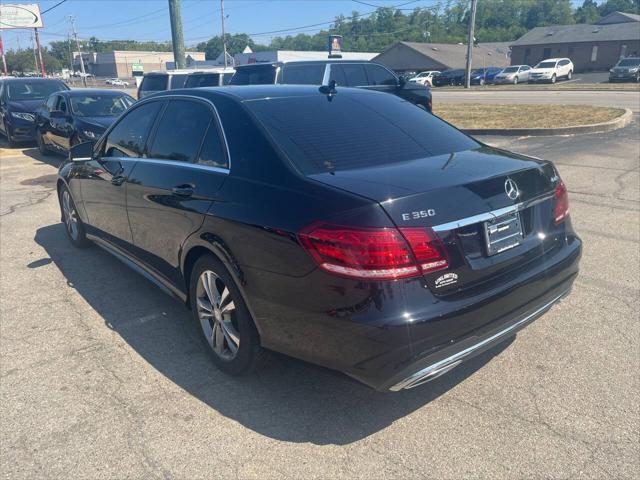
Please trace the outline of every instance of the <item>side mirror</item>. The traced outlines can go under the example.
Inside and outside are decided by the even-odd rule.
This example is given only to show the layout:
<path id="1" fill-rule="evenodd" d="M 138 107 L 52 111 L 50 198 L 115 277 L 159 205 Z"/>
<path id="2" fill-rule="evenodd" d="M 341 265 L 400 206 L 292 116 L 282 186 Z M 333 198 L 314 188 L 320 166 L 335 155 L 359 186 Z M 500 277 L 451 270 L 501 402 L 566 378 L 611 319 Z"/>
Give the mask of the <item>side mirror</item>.
<path id="1" fill-rule="evenodd" d="M 69 152 L 69 157 L 71 161 L 78 162 L 89 160 L 92 159 L 95 142 L 92 141 L 88 141 L 72 146 Z"/>
<path id="2" fill-rule="evenodd" d="M 50 117 L 53 118 L 64 118 L 67 116 L 65 112 L 58 110 L 54 110 L 50 112 Z"/>

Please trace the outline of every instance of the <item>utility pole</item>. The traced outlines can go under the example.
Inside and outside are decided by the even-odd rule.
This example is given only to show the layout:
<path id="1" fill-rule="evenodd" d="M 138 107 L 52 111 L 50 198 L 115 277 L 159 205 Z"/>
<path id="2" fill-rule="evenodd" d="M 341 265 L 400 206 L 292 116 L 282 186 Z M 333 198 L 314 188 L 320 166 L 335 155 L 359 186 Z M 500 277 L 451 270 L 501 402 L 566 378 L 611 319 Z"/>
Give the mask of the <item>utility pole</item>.
<path id="1" fill-rule="evenodd" d="M 39 69 L 38 62 L 36 47 L 34 35 L 33 37 L 33 33 L 31 37 L 32 48 L 34 56 L 34 60 L 35 70 L 36 71 Z"/>
<path id="2" fill-rule="evenodd" d="M 466 61 L 465 84 L 465 88 L 470 88 L 471 73 L 472 61 L 472 56 L 475 36 L 474 35 L 475 23 L 477 4 L 477 0 L 471 0 L 471 8 L 468 33 L 467 57 Z"/>
<path id="3" fill-rule="evenodd" d="M 78 40 L 77 33 L 75 26 L 75 20 L 73 16 L 68 16 L 71 23 L 72 31 L 73 35 L 75 39 L 77 49 L 79 54 L 79 58 L 81 71 L 82 76 L 83 86 L 87 87 L 86 75 L 83 57 L 80 45 Z"/>
<path id="4" fill-rule="evenodd" d="M 0 34 L 0 55 L 2 59 L 3 69 L 4 75 L 8 75 L 8 71 L 5 54 L 3 45 L 2 40 L 1 31 Z"/>
<path id="5" fill-rule="evenodd" d="M 172 42 L 175 67 L 178 69 L 183 69 L 186 67 L 184 42 L 182 25 L 181 14 L 180 0 L 169 0 L 169 10 L 171 26 Z"/>
<path id="6" fill-rule="evenodd" d="M 45 67 L 42 54 L 40 40 L 38 30 L 37 28 L 34 28 L 35 36 L 35 41 L 40 65 L 41 77 L 43 78 L 46 76 Z"/>
<path id="7" fill-rule="evenodd" d="M 221 21 L 222 41 L 223 49 L 224 65 L 225 69 L 228 66 L 227 61 L 227 49 L 226 42 L 225 25 L 224 20 L 225 22 L 224 7 L 224 0 L 220 0 L 221 2 Z"/>

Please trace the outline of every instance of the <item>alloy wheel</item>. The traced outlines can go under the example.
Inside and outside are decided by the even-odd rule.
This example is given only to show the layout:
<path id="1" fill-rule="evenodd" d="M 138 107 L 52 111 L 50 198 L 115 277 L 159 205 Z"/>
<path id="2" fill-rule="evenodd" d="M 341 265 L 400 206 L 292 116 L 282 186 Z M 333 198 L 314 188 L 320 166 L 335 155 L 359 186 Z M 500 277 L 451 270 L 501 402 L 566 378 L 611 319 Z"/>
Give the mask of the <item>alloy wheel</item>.
<path id="1" fill-rule="evenodd" d="M 78 221 L 77 212 L 68 190 L 65 189 L 62 196 L 63 216 L 65 225 L 68 233 L 70 237 L 74 240 L 78 240 Z"/>
<path id="2" fill-rule="evenodd" d="M 221 278 L 211 270 L 204 270 L 199 278 L 196 289 L 197 314 L 204 334 L 208 344 L 219 358 L 228 361 L 232 360 L 236 357 L 240 344 L 240 335 L 238 331 L 236 316 L 236 307 L 230 291 Z"/>

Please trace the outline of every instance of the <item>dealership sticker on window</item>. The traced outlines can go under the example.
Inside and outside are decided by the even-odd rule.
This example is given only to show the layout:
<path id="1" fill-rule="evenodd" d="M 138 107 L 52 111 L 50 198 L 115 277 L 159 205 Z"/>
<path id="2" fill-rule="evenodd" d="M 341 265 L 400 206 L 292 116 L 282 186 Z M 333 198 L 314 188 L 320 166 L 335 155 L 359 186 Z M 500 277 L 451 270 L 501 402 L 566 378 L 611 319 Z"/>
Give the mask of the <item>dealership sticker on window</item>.
<path id="1" fill-rule="evenodd" d="M 448 273 L 439 277 L 435 280 L 435 284 L 436 288 L 439 288 L 457 283 L 458 279 L 458 275 L 455 273 Z"/>

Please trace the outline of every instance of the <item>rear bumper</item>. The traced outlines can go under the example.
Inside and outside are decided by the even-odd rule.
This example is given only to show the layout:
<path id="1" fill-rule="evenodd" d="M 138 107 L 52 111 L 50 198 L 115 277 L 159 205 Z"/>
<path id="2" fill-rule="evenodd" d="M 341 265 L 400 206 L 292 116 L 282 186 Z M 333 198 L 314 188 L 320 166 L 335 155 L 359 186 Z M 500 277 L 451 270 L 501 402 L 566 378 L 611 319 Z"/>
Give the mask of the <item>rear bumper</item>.
<path id="1" fill-rule="evenodd" d="M 421 279 L 414 279 L 370 284 L 336 277 L 317 271 L 304 279 L 270 275 L 266 272 L 247 269 L 247 292 L 264 347 L 343 372 L 377 390 L 396 390 L 414 386 L 427 375 L 433 378 L 513 335 L 540 316 L 569 292 L 577 275 L 581 251 L 581 241 L 571 232 L 562 248 L 541 258 L 538 263 L 512 275 L 507 282 L 489 290 L 444 298 L 433 295 Z"/>
<path id="2" fill-rule="evenodd" d="M 384 390 L 398 391 L 415 387 L 435 379 L 453 369 L 461 363 L 478 355 L 512 336 L 548 311 L 552 306 L 569 294 L 573 279 L 565 285 L 566 290 L 554 297 L 548 298 L 539 306 L 492 331 L 481 336 L 473 336 L 458 342 L 451 347 L 443 349 L 424 360 L 418 365 L 413 365 L 406 370 L 396 375 L 379 389 Z M 426 362 L 427 366 L 420 368 L 419 365 Z M 414 372 L 415 368 L 420 369 Z"/>

